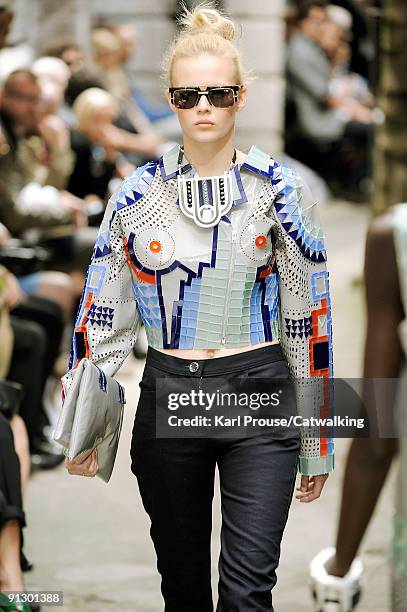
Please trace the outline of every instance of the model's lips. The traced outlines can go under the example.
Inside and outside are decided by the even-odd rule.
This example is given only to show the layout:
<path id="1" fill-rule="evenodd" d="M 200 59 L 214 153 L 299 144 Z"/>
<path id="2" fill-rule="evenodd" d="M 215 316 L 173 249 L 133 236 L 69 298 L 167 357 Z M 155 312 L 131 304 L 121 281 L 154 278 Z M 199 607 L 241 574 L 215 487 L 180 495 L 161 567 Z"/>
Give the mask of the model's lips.
<path id="1" fill-rule="evenodd" d="M 214 123 L 208 120 L 203 120 L 198 122 L 194 125 L 214 125 Z"/>

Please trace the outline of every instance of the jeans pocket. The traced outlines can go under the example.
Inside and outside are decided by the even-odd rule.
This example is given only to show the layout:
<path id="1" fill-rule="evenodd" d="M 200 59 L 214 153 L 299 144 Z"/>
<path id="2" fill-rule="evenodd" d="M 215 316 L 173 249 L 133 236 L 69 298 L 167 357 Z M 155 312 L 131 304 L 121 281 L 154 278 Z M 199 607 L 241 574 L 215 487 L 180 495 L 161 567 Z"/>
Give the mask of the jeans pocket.
<path id="1" fill-rule="evenodd" d="M 144 369 L 141 381 L 139 383 L 140 390 L 144 393 L 155 393 L 156 389 L 157 380 L 166 375 L 165 373 L 158 369 L 152 366 L 146 365 Z"/>

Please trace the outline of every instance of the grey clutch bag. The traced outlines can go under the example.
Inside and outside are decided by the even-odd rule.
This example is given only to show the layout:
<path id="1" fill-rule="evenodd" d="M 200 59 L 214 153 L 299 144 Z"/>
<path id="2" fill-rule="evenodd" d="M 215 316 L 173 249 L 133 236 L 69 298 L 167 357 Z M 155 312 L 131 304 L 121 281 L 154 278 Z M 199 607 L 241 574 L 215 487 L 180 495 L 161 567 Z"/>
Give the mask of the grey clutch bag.
<path id="1" fill-rule="evenodd" d="M 70 460 L 77 458 L 81 461 L 86 459 L 94 448 L 98 448 L 98 463 L 99 467 L 97 475 L 107 483 L 110 479 L 115 461 L 122 424 L 125 399 L 123 387 L 114 379 L 107 375 L 90 360 L 83 358 L 76 368 L 72 384 L 65 399 L 57 425 L 53 433 L 53 439 L 66 449 L 65 453 Z"/>

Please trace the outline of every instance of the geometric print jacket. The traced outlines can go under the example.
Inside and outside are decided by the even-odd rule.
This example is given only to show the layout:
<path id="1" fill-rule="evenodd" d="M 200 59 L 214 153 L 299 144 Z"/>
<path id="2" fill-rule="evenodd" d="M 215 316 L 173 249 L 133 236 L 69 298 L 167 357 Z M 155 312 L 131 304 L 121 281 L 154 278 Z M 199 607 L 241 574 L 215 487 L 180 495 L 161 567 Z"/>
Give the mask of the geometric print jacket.
<path id="1" fill-rule="evenodd" d="M 295 171 L 277 162 L 253 145 L 244 162 L 232 168 L 233 206 L 214 227 L 200 227 L 179 209 L 177 184 L 179 144 L 158 160 L 138 168 L 122 182 L 119 191 L 109 199 L 90 263 L 76 321 L 68 372 L 63 378 L 63 396 L 68 391 L 75 369 L 82 358 L 87 357 L 112 377 L 116 373 L 135 343 L 140 326 L 144 324 L 149 345 L 155 348 L 175 348 L 179 349 L 236 347 L 276 340 L 280 342 L 290 374 L 295 382 L 298 413 L 323 419 L 330 416 L 330 379 L 333 375 L 331 308 L 325 245 L 316 204 L 307 185 Z M 298 469 L 301 474 L 311 475 L 327 473 L 334 469 L 333 439 L 325 422 L 301 430 L 301 446 Z M 196 173 L 185 158 L 179 170 L 188 177 Z"/>

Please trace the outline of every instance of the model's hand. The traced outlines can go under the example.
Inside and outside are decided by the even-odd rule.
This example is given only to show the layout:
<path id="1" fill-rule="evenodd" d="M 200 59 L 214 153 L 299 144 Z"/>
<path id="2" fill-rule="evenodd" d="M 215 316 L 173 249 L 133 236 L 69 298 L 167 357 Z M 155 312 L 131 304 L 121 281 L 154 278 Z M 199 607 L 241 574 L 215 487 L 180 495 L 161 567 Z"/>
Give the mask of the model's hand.
<path id="1" fill-rule="evenodd" d="M 295 497 L 302 502 L 311 502 L 320 497 L 321 492 L 327 479 L 329 474 L 324 474 L 311 476 L 301 475 L 301 486 L 296 488 L 296 490 L 301 492 Z"/>
<path id="2" fill-rule="evenodd" d="M 82 463 L 78 463 L 76 459 L 70 460 L 67 457 L 65 461 L 65 466 L 70 474 L 73 475 L 85 476 L 92 477 L 96 476 L 98 470 L 97 455 L 97 448 L 94 448 L 92 452 Z"/>

